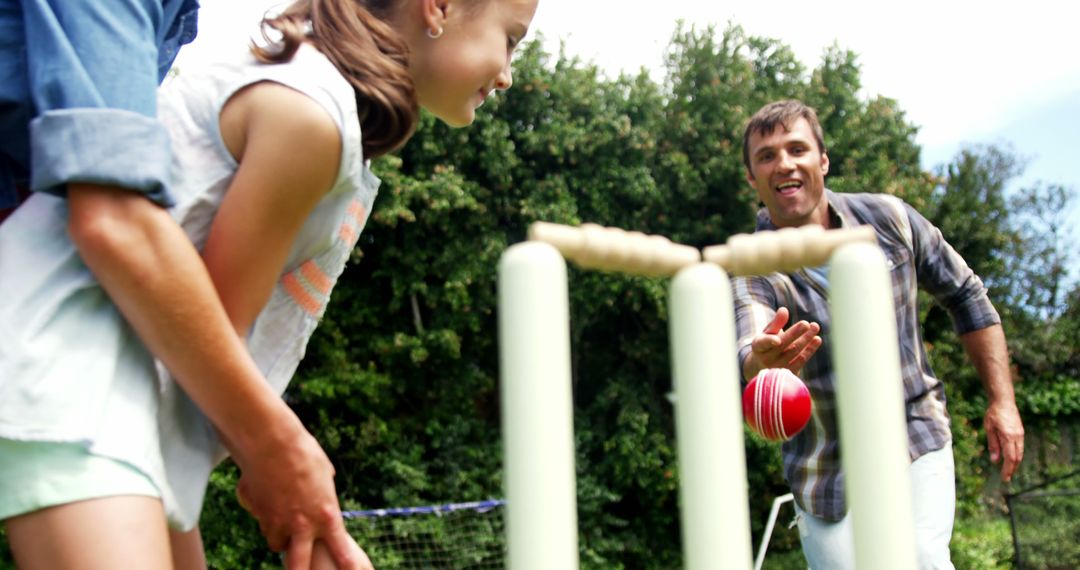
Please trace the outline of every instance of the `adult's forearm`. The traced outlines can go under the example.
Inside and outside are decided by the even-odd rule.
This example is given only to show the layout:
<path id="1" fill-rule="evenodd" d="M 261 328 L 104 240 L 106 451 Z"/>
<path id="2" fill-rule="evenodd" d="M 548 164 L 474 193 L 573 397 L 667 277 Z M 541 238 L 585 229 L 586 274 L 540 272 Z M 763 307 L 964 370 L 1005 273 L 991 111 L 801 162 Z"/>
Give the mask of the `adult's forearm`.
<path id="1" fill-rule="evenodd" d="M 966 333 L 960 336 L 962 342 L 983 384 L 990 403 L 1015 403 L 1015 396 L 1013 383 L 1009 367 L 1009 360 L 1006 340 L 1001 324 L 991 326 Z"/>
<path id="2" fill-rule="evenodd" d="M 1001 462 L 1001 476 L 1003 481 L 1009 481 L 1022 461 L 1024 453 L 1024 428 L 1015 399 L 1013 384 L 1008 364 L 1008 354 L 1002 325 L 993 325 L 963 334 L 961 338 L 965 348 L 972 360 L 984 385 L 989 401 L 984 419 L 988 450 L 991 462 Z"/>
<path id="3" fill-rule="evenodd" d="M 303 427 L 263 378 L 229 320 L 217 296 L 204 264 L 184 233 L 167 212 L 140 196 L 123 190 L 87 185 L 71 185 L 69 232 L 82 257 L 147 347 L 165 364 L 195 403 L 203 410 L 237 452 L 252 451 L 277 434 L 267 430 L 283 430 L 288 434 Z"/>

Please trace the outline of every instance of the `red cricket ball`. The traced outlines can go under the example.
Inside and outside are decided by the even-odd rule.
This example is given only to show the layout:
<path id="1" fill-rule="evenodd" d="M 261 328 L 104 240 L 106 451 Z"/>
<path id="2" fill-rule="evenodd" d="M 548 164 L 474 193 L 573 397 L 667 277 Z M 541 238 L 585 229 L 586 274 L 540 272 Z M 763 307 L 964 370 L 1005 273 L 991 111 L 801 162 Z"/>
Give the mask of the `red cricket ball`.
<path id="1" fill-rule="evenodd" d="M 744 418 L 754 432 L 771 441 L 784 441 L 789 440 L 805 427 L 811 417 L 812 403 L 811 396 L 805 384 L 792 372 L 783 368 L 763 369 L 751 380 L 744 391 L 742 401 Z"/>

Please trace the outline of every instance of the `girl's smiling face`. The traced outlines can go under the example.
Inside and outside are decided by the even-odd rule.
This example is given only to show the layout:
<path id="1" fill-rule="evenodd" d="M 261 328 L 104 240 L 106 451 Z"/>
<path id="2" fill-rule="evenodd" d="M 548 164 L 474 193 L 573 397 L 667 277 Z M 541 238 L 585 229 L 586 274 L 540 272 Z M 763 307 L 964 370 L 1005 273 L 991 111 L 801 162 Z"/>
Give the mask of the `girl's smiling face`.
<path id="1" fill-rule="evenodd" d="M 426 26 L 423 35 L 415 34 L 411 43 L 410 67 L 420 105 L 451 126 L 463 126 L 472 123 L 475 118 L 475 111 L 492 91 L 508 89 L 512 85 L 511 62 L 514 49 L 526 34 L 537 7 L 539 0 L 479 0 L 471 4 L 462 0 L 424 0 Z M 429 37 L 428 32 L 438 37 Z"/>

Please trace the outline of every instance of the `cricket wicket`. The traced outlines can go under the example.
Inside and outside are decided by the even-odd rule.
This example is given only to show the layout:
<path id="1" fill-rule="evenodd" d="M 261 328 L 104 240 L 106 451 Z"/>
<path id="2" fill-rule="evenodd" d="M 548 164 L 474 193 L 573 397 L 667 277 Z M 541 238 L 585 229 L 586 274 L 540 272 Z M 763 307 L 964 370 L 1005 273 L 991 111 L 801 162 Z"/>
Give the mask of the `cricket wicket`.
<path id="1" fill-rule="evenodd" d="M 915 569 L 914 536 L 903 399 L 890 280 L 885 260 L 871 229 L 829 230 L 804 228 L 735 236 L 724 245 L 706 247 L 703 262 L 697 249 L 659 237 L 588 224 L 578 228 L 538 222 L 529 229 L 530 240 L 510 247 L 499 262 L 498 279 L 500 366 L 507 511 L 508 568 L 514 570 L 578 569 L 577 527 L 571 391 L 567 258 L 582 268 L 652 276 L 674 276 L 670 286 L 670 325 L 684 561 L 687 570 L 751 569 L 752 557 L 739 375 L 735 347 L 734 313 L 728 274 L 753 275 L 830 262 L 830 289 L 841 442 L 858 568 Z"/>

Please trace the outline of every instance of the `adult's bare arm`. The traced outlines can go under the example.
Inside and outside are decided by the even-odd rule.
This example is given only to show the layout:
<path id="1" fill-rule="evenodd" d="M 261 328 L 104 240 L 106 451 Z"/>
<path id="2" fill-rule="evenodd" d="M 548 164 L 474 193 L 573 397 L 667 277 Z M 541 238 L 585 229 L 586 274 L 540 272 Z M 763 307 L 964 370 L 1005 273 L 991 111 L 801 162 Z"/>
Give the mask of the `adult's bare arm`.
<path id="1" fill-rule="evenodd" d="M 148 348 L 163 361 L 191 397 L 223 433 L 241 456 L 275 448 L 275 442 L 296 440 L 305 434 L 298 420 L 264 380 L 230 322 L 215 291 L 203 261 L 183 231 L 170 215 L 141 195 L 122 189 L 88 184 L 70 184 L 68 231 L 80 255 Z"/>
<path id="2" fill-rule="evenodd" d="M 982 382 L 988 398 L 988 404 L 984 419 L 984 425 L 991 462 L 1001 462 L 1001 476 L 1004 481 L 1009 481 L 1022 460 L 1024 451 L 1024 428 L 1015 400 L 1014 386 L 1008 363 L 1008 351 L 1003 328 L 999 324 L 962 334 L 960 338 L 967 354 L 971 359 Z"/>
<path id="3" fill-rule="evenodd" d="M 263 378 L 220 302 L 205 264 L 187 238 L 168 213 L 137 194 L 114 188 L 73 185 L 69 190 L 70 210 L 69 230 L 82 257 L 146 345 L 163 362 L 193 400 L 215 424 L 243 472 L 249 474 L 247 490 L 273 549 L 285 549 L 291 535 L 298 534 L 310 543 L 341 523 L 333 481 L 333 468 L 320 446 Z M 361 558 L 343 530 L 333 534 L 341 568 L 357 568 Z M 308 516 L 295 516 L 305 506 Z"/>

